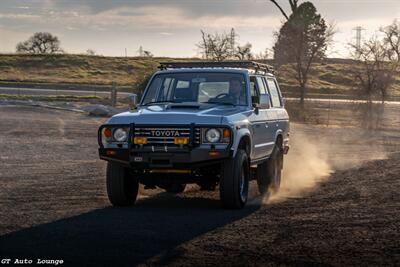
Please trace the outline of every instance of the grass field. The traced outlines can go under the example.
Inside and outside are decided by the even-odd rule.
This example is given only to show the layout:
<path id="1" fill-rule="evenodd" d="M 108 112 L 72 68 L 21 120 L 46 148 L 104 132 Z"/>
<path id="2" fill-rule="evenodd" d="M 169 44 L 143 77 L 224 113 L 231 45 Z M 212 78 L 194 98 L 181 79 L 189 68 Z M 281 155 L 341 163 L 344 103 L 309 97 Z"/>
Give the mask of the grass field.
<path id="1" fill-rule="evenodd" d="M 19 86 L 47 88 L 78 88 L 82 89 L 101 88 L 109 88 L 114 84 L 120 88 L 129 91 L 136 91 L 151 73 L 155 71 L 160 61 L 183 60 L 194 60 L 192 59 L 154 58 L 89 56 L 81 55 L 54 55 L 50 56 L 38 55 L 0 55 L 0 86 Z M 349 96 L 354 94 L 353 77 L 353 70 L 358 66 L 350 60 L 338 59 L 329 59 L 322 63 L 315 64 L 311 72 L 308 88 L 310 94 L 317 96 L 329 95 L 335 97 Z M 283 66 L 277 70 L 277 76 L 283 91 L 288 96 L 297 96 L 298 88 L 293 75 L 293 70 L 288 66 Z M 391 90 L 391 96 L 400 97 L 400 74 Z"/>

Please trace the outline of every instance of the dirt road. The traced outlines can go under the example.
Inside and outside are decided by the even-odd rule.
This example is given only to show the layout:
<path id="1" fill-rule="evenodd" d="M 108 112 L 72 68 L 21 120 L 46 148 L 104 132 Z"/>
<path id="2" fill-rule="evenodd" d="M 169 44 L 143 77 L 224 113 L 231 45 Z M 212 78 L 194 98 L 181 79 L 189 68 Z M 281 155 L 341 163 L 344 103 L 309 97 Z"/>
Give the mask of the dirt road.
<path id="1" fill-rule="evenodd" d="M 23 259 L 63 259 L 66 266 L 132 266 L 136 265 L 207 266 L 351 266 L 400 266 L 400 156 L 389 152 L 400 150 L 399 132 L 364 134 L 355 129 L 327 128 L 292 124 L 293 149 L 286 161 L 285 182 L 280 195 L 267 199 L 261 199 L 252 194 L 250 205 L 245 210 L 235 211 L 221 209 L 217 193 L 200 192 L 194 187 L 176 196 L 157 190 L 143 192 L 135 208 L 110 208 L 105 191 L 105 163 L 98 160 L 96 142 L 97 126 L 104 120 L 85 117 L 84 115 L 29 107 L 0 107 L 0 258 Z M 379 160 L 365 162 L 374 158 Z"/>

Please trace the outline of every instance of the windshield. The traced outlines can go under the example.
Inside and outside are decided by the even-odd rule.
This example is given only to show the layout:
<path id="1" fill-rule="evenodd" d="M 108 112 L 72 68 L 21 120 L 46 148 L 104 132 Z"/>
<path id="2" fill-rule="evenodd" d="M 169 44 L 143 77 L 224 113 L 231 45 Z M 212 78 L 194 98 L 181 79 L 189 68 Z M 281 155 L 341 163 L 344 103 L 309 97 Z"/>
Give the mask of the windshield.
<path id="1" fill-rule="evenodd" d="M 145 94 L 142 105 L 148 105 L 154 103 L 179 103 L 186 102 L 209 103 L 228 105 L 247 105 L 247 93 L 245 85 L 244 75 L 232 73 L 211 73 L 207 72 L 203 73 L 195 72 L 197 73 L 168 73 L 156 75 L 152 80 Z"/>

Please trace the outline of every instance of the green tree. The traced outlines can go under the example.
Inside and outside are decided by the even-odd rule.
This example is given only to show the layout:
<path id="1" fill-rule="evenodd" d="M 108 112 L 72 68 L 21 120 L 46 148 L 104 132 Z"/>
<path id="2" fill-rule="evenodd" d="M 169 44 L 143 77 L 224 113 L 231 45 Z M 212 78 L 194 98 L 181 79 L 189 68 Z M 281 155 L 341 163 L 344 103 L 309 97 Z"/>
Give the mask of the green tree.
<path id="1" fill-rule="evenodd" d="M 288 64 L 294 68 L 295 78 L 299 84 L 300 92 L 301 105 L 304 106 L 304 99 L 306 95 L 306 87 L 308 80 L 308 75 L 313 62 L 324 59 L 328 44 L 333 34 L 333 28 L 327 26 L 324 19 L 318 14 L 314 5 L 310 2 L 305 2 L 298 6 L 283 25 L 280 30 L 276 35 L 276 42 L 273 48 L 274 52 L 274 58 L 277 64 Z"/>

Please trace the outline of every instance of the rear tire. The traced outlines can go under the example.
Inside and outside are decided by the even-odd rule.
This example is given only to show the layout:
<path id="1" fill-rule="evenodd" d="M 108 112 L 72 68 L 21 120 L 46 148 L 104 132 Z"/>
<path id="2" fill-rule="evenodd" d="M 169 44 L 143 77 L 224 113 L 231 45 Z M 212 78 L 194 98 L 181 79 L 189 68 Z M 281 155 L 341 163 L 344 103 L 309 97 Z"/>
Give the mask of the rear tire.
<path id="1" fill-rule="evenodd" d="M 126 168 L 118 164 L 108 162 L 107 167 L 106 181 L 107 187 L 107 191 L 108 197 L 113 206 L 127 206 L 132 205 L 136 202 L 138 192 L 139 184 L 138 179 L 131 174 L 128 168 Z"/>
<path id="2" fill-rule="evenodd" d="M 267 194 L 270 183 L 270 180 L 268 174 L 268 166 L 267 161 L 265 161 L 257 166 L 256 177 L 257 181 L 258 189 L 261 195 Z"/>
<path id="3" fill-rule="evenodd" d="M 250 171 L 249 167 L 248 156 L 244 150 L 238 150 L 236 156 L 232 159 L 228 159 L 223 163 L 220 184 L 219 188 L 220 192 L 220 198 L 224 207 L 234 209 L 239 209 L 243 208 L 246 203 L 248 198 L 249 176 Z"/>
<path id="4" fill-rule="evenodd" d="M 270 189 L 273 194 L 279 191 L 281 180 L 281 176 L 283 165 L 283 152 L 279 144 L 276 144 L 270 157 L 268 160 L 257 166 L 257 181 L 259 192 L 262 194 L 266 194 Z"/>

